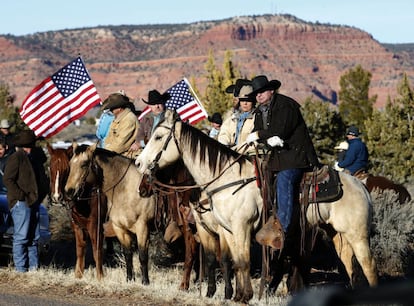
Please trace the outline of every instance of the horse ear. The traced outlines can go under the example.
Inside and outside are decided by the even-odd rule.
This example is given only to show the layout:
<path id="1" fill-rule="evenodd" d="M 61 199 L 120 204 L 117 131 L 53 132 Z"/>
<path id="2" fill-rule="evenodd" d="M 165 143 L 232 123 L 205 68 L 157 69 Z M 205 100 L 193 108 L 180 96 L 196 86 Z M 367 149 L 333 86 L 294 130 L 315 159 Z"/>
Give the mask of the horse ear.
<path id="1" fill-rule="evenodd" d="M 90 146 L 88 149 L 89 151 L 94 152 L 96 150 L 98 143 L 95 143 L 91 145 Z"/>
<path id="2" fill-rule="evenodd" d="M 47 143 L 46 141 L 46 146 L 49 153 L 50 155 L 52 153 L 53 149 L 53 148 L 48 141 Z"/>
<path id="3" fill-rule="evenodd" d="M 78 145 L 76 141 L 74 139 L 72 142 L 73 151 L 75 151 L 75 149 L 76 149 Z"/>
<path id="4" fill-rule="evenodd" d="M 66 151 L 67 154 L 69 158 L 72 158 L 74 150 L 75 150 L 75 148 L 72 142 L 72 145 L 67 148 Z"/>
<path id="5" fill-rule="evenodd" d="M 167 109 L 165 113 L 165 117 L 164 117 L 166 122 L 171 123 L 173 123 L 175 120 L 176 115 L 179 115 L 174 111 L 176 110 Z"/>

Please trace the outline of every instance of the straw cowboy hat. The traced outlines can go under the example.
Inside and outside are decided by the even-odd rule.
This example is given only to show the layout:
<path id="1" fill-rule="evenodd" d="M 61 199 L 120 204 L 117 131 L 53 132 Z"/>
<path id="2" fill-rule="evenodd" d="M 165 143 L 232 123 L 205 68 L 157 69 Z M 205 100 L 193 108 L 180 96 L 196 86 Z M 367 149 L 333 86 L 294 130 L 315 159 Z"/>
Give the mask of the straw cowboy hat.
<path id="1" fill-rule="evenodd" d="M 36 136 L 32 130 L 24 130 L 16 134 L 13 140 L 14 145 L 18 147 L 25 147 L 27 148 L 34 147 L 36 140 Z"/>
<path id="2" fill-rule="evenodd" d="M 130 103 L 131 103 L 129 98 L 127 96 L 120 93 L 113 93 L 108 96 L 105 100 L 102 105 L 102 110 L 108 109 L 110 110 L 118 108 L 125 108 L 129 107 Z"/>
<path id="3" fill-rule="evenodd" d="M 150 90 L 148 94 L 148 99 L 147 101 L 143 99 L 141 100 L 145 103 L 149 105 L 163 104 L 170 99 L 170 94 L 167 92 L 163 93 L 165 94 L 159 94 L 161 93 L 156 90 Z"/>
<path id="4" fill-rule="evenodd" d="M 269 81 L 267 77 L 264 75 L 259 75 L 252 79 L 251 84 L 253 88 L 253 90 L 251 94 L 250 95 L 255 97 L 257 93 L 263 92 L 267 90 L 276 90 L 280 88 L 281 84 L 282 83 L 278 80 L 273 80 Z"/>

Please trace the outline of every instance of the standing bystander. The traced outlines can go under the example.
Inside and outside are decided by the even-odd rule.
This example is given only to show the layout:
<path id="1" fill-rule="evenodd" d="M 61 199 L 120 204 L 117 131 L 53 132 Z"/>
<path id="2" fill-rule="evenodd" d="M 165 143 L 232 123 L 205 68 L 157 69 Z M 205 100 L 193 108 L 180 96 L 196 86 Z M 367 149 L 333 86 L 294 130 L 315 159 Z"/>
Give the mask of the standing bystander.
<path id="1" fill-rule="evenodd" d="M 49 191 L 49 180 L 46 175 L 44 164 L 47 159 L 45 154 L 42 148 L 35 146 L 36 137 L 32 130 L 24 130 L 15 135 L 14 141 L 16 148 L 16 152 L 12 153 L 8 159 L 4 173 L 4 183 L 7 189 L 7 196 L 14 227 L 13 242 L 13 260 L 16 271 L 21 272 L 38 269 L 39 265 L 38 246 L 38 241 L 40 237 L 39 212 L 39 208 L 41 201 L 45 198 Z"/>

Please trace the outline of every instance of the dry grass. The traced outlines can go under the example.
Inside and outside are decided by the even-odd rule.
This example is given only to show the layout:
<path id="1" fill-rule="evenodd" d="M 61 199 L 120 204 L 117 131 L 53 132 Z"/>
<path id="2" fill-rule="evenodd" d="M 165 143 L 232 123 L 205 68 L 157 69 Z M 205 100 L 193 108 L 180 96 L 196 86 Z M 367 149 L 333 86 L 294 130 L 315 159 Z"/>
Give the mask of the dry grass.
<path id="1" fill-rule="evenodd" d="M 51 218 L 50 225 L 54 240 L 58 241 L 61 250 L 50 255 L 49 263 L 38 271 L 22 274 L 15 273 L 11 266 L 0 269 L 0 292 L 12 292 L 17 289 L 16 294 L 41 295 L 49 299 L 70 301 L 79 305 L 168 305 L 172 304 L 183 305 L 236 305 L 232 301 L 224 301 L 224 283 L 218 279 L 216 295 L 212 298 L 205 298 L 207 287 L 206 283 L 191 283 L 189 291 L 185 292 L 179 290 L 183 269 L 181 264 L 166 268 L 161 268 L 155 265 L 152 257 L 150 261 L 150 286 L 141 286 L 141 282 L 138 259 L 135 255 L 134 262 L 136 280 L 132 282 L 126 282 L 126 272 L 121 259 L 118 260 L 119 267 L 112 268 L 108 266 L 104 267 L 105 277 L 101 282 L 95 279 L 93 266 L 88 267 L 82 279 L 75 279 L 73 270 L 75 252 L 73 238 L 68 211 L 63 207 L 49 207 Z M 383 194 L 373 194 L 374 215 L 373 220 L 373 232 L 371 240 L 371 248 L 376 259 L 380 276 L 386 279 L 396 277 L 404 278 L 413 274 L 412 270 L 414 254 L 413 235 L 414 213 L 411 202 L 404 205 L 395 204 L 396 200 L 396 195 L 390 191 Z M 280 286 L 276 296 L 258 298 L 260 279 L 252 279 L 254 291 L 254 296 L 249 305 L 287 305 L 290 299 L 286 292 L 285 282 Z M 70 254 L 70 259 L 62 258 Z M 156 252 L 152 246 L 152 254 Z M 193 271 L 192 280 L 195 277 Z"/>
<path id="2" fill-rule="evenodd" d="M 161 269 L 151 264 L 150 271 L 150 286 L 141 286 L 139 270 L 135 270 L 136 282 L 127 282 L 124 267 L 112 268 L 105 267 L 105 278 L 101 281 L 96 281 L 93 268 L 86 269 L 83 279 L 74 279 L 74 269 L 62 269 L 50 266 L 42 268 L 38 271 L 21 274 L 14 272 L 11 267 L 0 270 L 0 283 L 19 283 L 20 292 L 39 294 L 39 292 L 48 292 L 48 296 L 56 300 L 69 300 L 74 303 L 84 305 L 102 305 L 108 303 L 115 305 L 165 305 L 173 303 L 180 305 L 236 305 L 236 303 L 224 300 L 224 284 L 219 280 L 216 295 L 212 298 L 205 298 L 206 284 L 202 284 L 201 289 L 198 284 L 192 284 L 188 292 L 179 291 L 178 287 L 182 272 L 182 266 L 165 269 Z M 289 298 L 284 295 L 266 298 L 264 297 L 259 301 L 257 296 L 259 291 L 259 280 L 253 280 L 255 296 L 248 305 L 287 305 Z M 136 257 L 134 261 L 135 267 L 139 267 Z"/>

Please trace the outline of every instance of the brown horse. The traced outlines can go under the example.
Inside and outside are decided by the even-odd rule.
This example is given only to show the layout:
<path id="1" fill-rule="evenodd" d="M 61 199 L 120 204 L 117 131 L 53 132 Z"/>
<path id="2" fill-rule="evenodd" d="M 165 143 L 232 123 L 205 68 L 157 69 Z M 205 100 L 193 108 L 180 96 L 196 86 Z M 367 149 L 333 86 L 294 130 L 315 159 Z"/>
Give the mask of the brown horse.
<path id="1" fill-rule="evenodd" d="M 103 238 L 104 238 L 102 225 L 104 221 L 107 211 L 107 202 L 106 197 L 93 186 L 86 183 L 78 198 L 67 202 L 64 196 L 64 189 L 69 173 L 69 161 L 73 154 L 73 150 L 72 146 L 66 149 L 61 148 L 55 149 L 48 143 L 47 147 L 50 157 L 50 198 L 52 203 L 61 204 L 65 204 L 71 215 L 71 226 L 74 232 L 76 247 L 76 254 L 75 277 L 80 278 L 84 275 L 87 237 L 89 236 L 92 245 L 94 261 L 95 261 L 97 278 L 102 280 L 103 274 Z"/>
<path id="2" fill-rule="evenodd" d="M 141 272 L 142 284 L 149 285 L 148 266 L 149 230 L 149 225 L 155 219 L 156 204 L 153 196 L 146 198 L 141 197 L 136 190 L 142 179 L 142 175 L 135 168 L 133 160 L 108 150 L 97 148 L 97 144 L 89 146 L 80 146 L 74 145 L 73 151 L 73 155 L 70 161 L 70 170 L 67 182 L 65 188 L 66 195 L 72 199 L 76 199 L 81 192 L 84 185 L 92 179 L 96 182 L 100 182 L 100 186 L 103 193 L 107 196 L 108 202 L 108 213 L 109 221 L 115 234 L 123 248 L 125 258 L 127 274 L 127 280 L 134 280 L 133 269 L 133 241 L 136 237 L 138 249 Z"/>
<path id="3" fill-rule="evenodd" d="M 219 260 L 223 271 L 223 278 L 225 282 L 225 299 L 231 299 L 233 292 L 231 281 L 232 272 L 230 258 L 224 254 L 222 256 L 218 244 L 218 238 L 209 233 L 203 228 L 194 229 L 196 225 L 190 207 L 190 202 L 198 202 L 201 195 L 200 187 L 198 188 L 192 177 L 181 160 L 166 168 L 158 171 L 153 175 L 145 175 L 139 187 L 140 194 L 143 196 L 149 196 L 156 190 L 159 196 L 167 195 L 168 217 L 171 225 L 171 221 L 176 222 L 179 226 L 180 233 L 183 237 L 185 246 L 185 252 L 184 269 L 181 283 L 179 288 L 182 290 L 188 290 L 192 269 L 196 269 L 196 281 L 199 277 L 199 271 L 197 263 L 197 250 L 199 250 L 199 244 L 194 237 L 196 232 L 199 238 L 204 244 L 205 269 L 207 273 L 208 288 L 206 295 L 208 298 L 214 296 L 216 289 L 216 278 L 215 269 Z M 171 232 L 164 235 L 165 239 L 170 243 L 172 234 Z M 208 208 L 204 213 L 209 215 Z M 167 226 L 167 233 L 169 229 Z"/>
<path id="4" fill-rule="evenodd" d="M 187 175 L 188 172 L 180 171 L 179 167 L 175 166 L 163 171 L 159 171 L 157 177 L 150 177 L 145 174 L 139 188 L 139 192 L 142 197 L 148 197 L 157 194 L 159 206 L 157 204 L 157 219 L 164 219 L 160 216 L 165 216 L 166 220 L 157 220 L 157 222 L 164 227 L 165 231 L 164 238 L 169 245 L 181 236 L 183 237 L 185 248 L 184 271 L 180 285 L 180 290 L 188 290 L 192 270 L 197 258 L 196 252 L 199 246 L 194 236 L 193 228 L 188 220 L 191 219 L 189 203 L 192 193 L 191 189 L 178 192 L 165 183 L 171 182 L 172 176 L 178 175 L 174 181 L 179 184 L 187 185 L 194 184 L 192 177 Z M 197 279 L 199 277 L 196 269 Z"/>
<path id="5" fill-rule="evenodd" d="M 375 176 L 371 174 L 365 173 L 364 173 L 354 175 L 359 178 L 366 186 L 370 193 L 375 192 L 381 193 L 387 190 L 392 191 L 396 193 L 398 197 L 398 202 L 401 204 L 411 201 L 411 196 L 407 189 L 403 185 L 395 183 L 389 179 L 385 177 L 381 176 Z"/>

